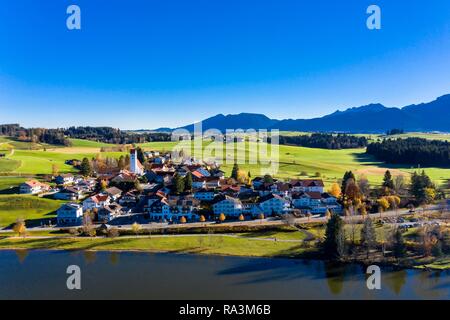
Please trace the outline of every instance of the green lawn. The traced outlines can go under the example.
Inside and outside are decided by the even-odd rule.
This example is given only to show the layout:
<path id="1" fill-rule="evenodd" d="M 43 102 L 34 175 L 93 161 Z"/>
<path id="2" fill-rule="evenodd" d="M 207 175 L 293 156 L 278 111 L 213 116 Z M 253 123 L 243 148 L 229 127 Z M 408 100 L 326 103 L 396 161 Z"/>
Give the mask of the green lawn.
<path id="1" fill-rule="evenodd" d="M 306 249 L 296 242 L 281 242 L 256 240 L 249 238 L 235 238 L 223 236 L 190 236 L 168 237 L 146 237 L 142 236 L 135 238 L 72 238 L 68 239 L 60 238 L 30 239 L 12 239 L 8 238 L 0 239 L 0 248 L 48 249 L 113 250 L 140 250 L 156 252 L 161 251 L 180 253 L 213 254 L 243 256 L 272 257 L 276 256 L 291 257 L 304 253 Z"/>
<path id="2" fill-rule="evenodd" d="M 109 147 L 116 146 L 113 144 L 106 143 L 94 141 L 82 139 L 68 139 L 71 141 L 72 147 L 90 147 L 94 148 Z"/>
<path id="3" fill-rule="evenodd" d="M 16 176 L 18 177 L 12 176 L 0 176 L 0 193 L 3 191 L 5 191 L 18 186 L 20 184 L 24 182 L 27 178 L 26 177 L 22 177 Z"/>
<path id="4" fill-rule="evenodd" d="M 25 219 L 28 226 L 35 225 L 40 225 L 40 219 L 47 219 L 55 217 L 55 212 L 61 205 L 64 201 L 53 200 L 49 199 L 40 198 L 36 196 L 26 195 L 0 195 L 0 226 L 3 227 L 8 226 L 17 221 L 17 219 Z"/>

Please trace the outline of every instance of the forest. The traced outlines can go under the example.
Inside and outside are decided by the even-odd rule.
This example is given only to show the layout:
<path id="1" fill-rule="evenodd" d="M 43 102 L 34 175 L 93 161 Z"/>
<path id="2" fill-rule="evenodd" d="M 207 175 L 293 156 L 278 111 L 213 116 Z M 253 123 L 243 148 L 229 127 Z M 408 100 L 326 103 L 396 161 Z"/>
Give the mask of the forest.
<path id="1" fill-rule="evenodd" d="M 336 134 L 314 133 L 310 135 L 286 136 L 280 135 L 279 140 L 280 145 L 291 145 L 314 148 L 333 149 L 339 149 L 362 148 L 367 145 L 367 139 L 364 137 L 359 137 L 351 135 L 343 134 Z"/>
<path id="2" fill-rule="evenodd" d="M 376 158 L 381 161 L 392 164 L 408 164 L 413 165 L 446 167 L 450 166 L 450 144 L 448 141 L 430 140 L 419 138 L 413 138 L 399 139 L 384 139 L 383 141 L 371 143 L 367 146 L 367 154 L 373 155 Z"/>

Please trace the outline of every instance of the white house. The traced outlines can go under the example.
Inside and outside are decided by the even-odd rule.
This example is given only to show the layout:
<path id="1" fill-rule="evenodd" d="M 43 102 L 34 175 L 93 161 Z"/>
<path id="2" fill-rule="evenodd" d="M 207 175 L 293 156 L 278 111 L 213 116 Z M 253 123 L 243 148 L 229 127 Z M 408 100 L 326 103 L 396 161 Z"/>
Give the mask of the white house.
<path id="1" fill-rule="evenodd" d="M 98 221 L 105 223 L 109 222 L 121 214 L 121 212 L 122 206 L 119 205 L 115 203 L 114 204 L 110 204 L 103 207 L 99 209 L 98 214 Z"/>
<path id="2" fill-rule="evenodd" d="M 226 215 L 227 216 L 238 216 L 242 213 L 243 207 L 242 202 L 238 199 L 230 196 L 222 195 L 218 195 L 214 200 L 213 209 L 214 215 L 218 215 L 222 213 Z"/>
<path id="3" fill-rule="evenodd" d="M 313 207 L 317 207 L 321 206 L 322 202 L 322 198 L 320 193 L 318 192 L 299 192 L 301 193 L 294 194 L 292 197 L 292 203 L 295 208 Z"/>
<path id="4" fill-rule="evenodd" d="M 69 200 L 74 201 L 80 199 L 82 195 L 82 190 L 77 188 L 72 187 L 68 187 L 63 189 L 59 192 L 54 194 L 53 197 L 54 199 L 63 200 Z"/>
<path id="5" fill-rule="evenodd" d="M 276 194 L 270 194 L 260 198 L 258 202 L 261 209 L 264 213 L 266 215 L 278 214 L 282 214 L 286 212 L 289 208 L 290 204 L 287 200 Z"/>
<path id="6" fill-rule="evenodd" d="M 324 191 L 324 184 L 322 180 L 320 179 L 307 179 L 305 180 L 293 180 L 291 181 L 292 191 L 295 192 L 316 192 L 323 193 Z"/>
<path id="7" fill-rule="evenodd" d="M 74 177 L 72 174 L 68 173 L 69 174 L 61 174 L 54 178 L 55 182 L 55 183 L 59 185 L 63 185 L 70 184 L 74 182 Z"/>
<path id="8" fill-rule="evenodd" d="M 189 198 L 175 198 L 171 199 L 163 198 L 159 200 L 153 201 L 149 207 L 149 211 L 150 219 L 156 221 L 160 221 L 164 220 L 169 221 L 179 221 L 183 217 L 188 221 L 193 221 L 198 220 L 198 216 L 196 213 L 199 207 L 199 201 L 195 199 Z"/>
<path id="9" fill-rule="evenodd" d="M 83 213 L 83 209 L 81 205 L 76 203 L 66 203 L 61 206 L 57 211 L 57 224 L 60 226 L 71 226 L 80 225 L 82 222 Z"/>
<path id="10" fill-rule="evenodd" d="M 104 193 L 110 196 L 112 200 L 116 200 L 121 196 L 122 192 L 123 191 L 116 187 L 110 187 L 105 190 Z"/>
<path id="11" fill-rule="evenodd" d="M 89 210 L 96 208 L 98 209 L 110 204 L 110 197 L 106 194 L 98 194 L 93 196 L 92 196 L 83 201 L 83 209 L 84 211 Z"/>
<path id="12" fill-rule="evenodd" d="M 22 194 L 35 194 L 47 191 L 50 189 L 50 186 L 44 183 L 42 183 L 36 180 L 29 180 L 19 185 L 19 192 Z"/>

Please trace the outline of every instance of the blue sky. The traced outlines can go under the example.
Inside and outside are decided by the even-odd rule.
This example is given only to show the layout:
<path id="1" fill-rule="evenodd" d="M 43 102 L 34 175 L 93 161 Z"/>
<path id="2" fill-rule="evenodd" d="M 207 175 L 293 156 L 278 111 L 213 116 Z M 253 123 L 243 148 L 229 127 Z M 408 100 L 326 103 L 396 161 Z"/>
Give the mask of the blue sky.
<path id="1" fill-rule="evenodd" d="M 446 0 L 335 0 L 164 0 L 41 0 L 0 0 L 0 123 L 18 122 L 25 126 L 59 127 L 73 125 L 102 125 L 131 129 L 182 125 L 220 113 L 256 112 L 275 118 L 311 118 L 349 107 L 375 102 L 396 106 L 429 101 L 450 91 L 450 1 Z M 373 31 L 366 29 L 366 8 L 371 4 L 380 5 L 382 12 L 382 30 Z M 81 7 L 82 30 L 70 31 L 66 28 L 66 9 L 72 3 Z"/>

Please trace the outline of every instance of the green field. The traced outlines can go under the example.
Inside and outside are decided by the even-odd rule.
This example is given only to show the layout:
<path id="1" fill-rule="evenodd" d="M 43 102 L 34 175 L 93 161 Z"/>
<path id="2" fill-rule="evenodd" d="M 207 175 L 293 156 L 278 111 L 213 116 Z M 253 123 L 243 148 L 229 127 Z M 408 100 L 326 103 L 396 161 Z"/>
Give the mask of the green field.
<path id="1" fill-rule="evenodd" d="M 94 141 L 81 139 L 69 139 L 72 147 L 89 147 L 93 148 L 110 147 L 114 146 L 114 144 L 110 144 L 101 142 Z"/>
<path id="2" fill-rule="evenodd" d="M 26 226 L 39 225 L 41 219 L 47 220 L 56 216 L 54 211 L 58 209 L 64 201 L 60 201 L 40 198 L 35 196 L 27 195 L 0 195 L 0 226 L 4 227 L 8 226 L 17 221 L 17 219 L 22 219 L 26 220 Z"/>
<path id="3" fill-rule="evenodd" d="M 142 236 L 135 238 L 72 238 L 68 239 L 62 238 L 28 239 L 12 239 L 7 237 L 0 240 L 0 248 L 49 249 L 69 249 L 92 250 L 140 250 L 154 252 L 158 252 L 162 251 L 180 253 L 213 254 L 243 256 L 268 257 L 280 256 L 285 257 L 293 257 L 298 256 L 308 250 L 303 247 L 297 242 L 281 242 L 258 240 L 250 238 L 238 238 L 223 236 L 187 236 L 165 237 L 146 237 Z"/>
<path id="4" fill-rule="evenodd" d="M 340 179 L 346 170 L 351 170 L 357 175 L 365 175 L 371 183 L 376 185 L 380 183 L 385 170 L 390 169 L 394 175 L 406 175 L 418 169 L 408 166 L 394 165 L 386 165 L 377 161 L 372 157 L 365 154 L 365 149 L 354 149 L 332 150 L 279 145 L 279 162 L 260 164 L 241 164 L 240 168 L 251 173 L 252 177 L 263 174 L 271 166 L 277 169 L 275 177 L 287 180 L 290 179 L 315 177 L 318 172 L 327 185 Z M 56 164 L 60 172 L 76 172 L 74 168 L 64 163 L 68 159 L 81 159 L 85 157 L 91 158 L 99 154 L 103 157 L 113 157 L 117 158 L 124 153 L 118 152 L 100 152 L 100 147 L 108 145 L 95 142 L 74 139 L 74 146 L 53 148 L 49 147 L 39 150 L 14 150 L 14 154 L 8 156 L 0 161 L 0 172 L 24 174 L 50 174 L 52 170 L 52 165 Z M 439 185 L 447 182 L 450 178 L 450 168 L 424 168 L 433 181 Z M 138 145 L 145 150 L 171 151 L 177 144 L 177 142 L 151 142 Z M 216 158 L 222 165 L 222 169 L 229 175 L 233 167 L 232 152 L 222 151 Z M 249 156 L 249 142 L 236 143 L 238 152 L 245 152 L 247 160 Z M 212 143 L 204 141 L 203 148 L 212 147 Z M 182 148 L 186 153 L 190 147 Z M 231 160 L 223 161 L 229 155 Z M 269 156 L 271 152 L 270 145 L 268 151 Z"/>

